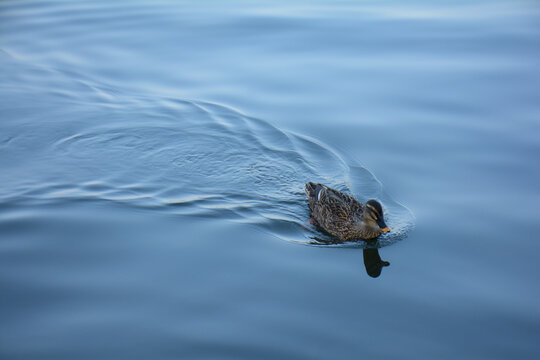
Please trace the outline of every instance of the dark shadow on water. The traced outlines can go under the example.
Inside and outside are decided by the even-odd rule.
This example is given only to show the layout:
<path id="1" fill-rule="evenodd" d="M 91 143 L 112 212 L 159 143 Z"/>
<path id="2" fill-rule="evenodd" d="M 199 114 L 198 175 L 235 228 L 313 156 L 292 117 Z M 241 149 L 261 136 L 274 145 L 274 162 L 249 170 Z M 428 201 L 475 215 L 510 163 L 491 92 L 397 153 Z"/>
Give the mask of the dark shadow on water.
<path id="1" fill-rule="evenodd" d="M 382 268 L 390 265 L 391 264 L 387 261 L 382 260 L 380 256 L 377 248 L 363 248 L 363 255 L 364 263 L 367 274 L 371 277 L 375 278 L 381 276 Z"/>
<path id="2" fill-rule="evenodd" d="M 380 276 L 384 267 L 390 266 L 390 262 L 381 259 L 378 249 L 382 246 L 379 240 L 363 241 L 351 242 L 345 243 L 334 237 L 329 239 L 318 237 L 312 237 L 312 241 L 308 244 L 312 245 L 325 246 L 350 247 L 359 247 L 363 249 L 363 257 L 366 273 L 371 277 L 376 278 Z"/>

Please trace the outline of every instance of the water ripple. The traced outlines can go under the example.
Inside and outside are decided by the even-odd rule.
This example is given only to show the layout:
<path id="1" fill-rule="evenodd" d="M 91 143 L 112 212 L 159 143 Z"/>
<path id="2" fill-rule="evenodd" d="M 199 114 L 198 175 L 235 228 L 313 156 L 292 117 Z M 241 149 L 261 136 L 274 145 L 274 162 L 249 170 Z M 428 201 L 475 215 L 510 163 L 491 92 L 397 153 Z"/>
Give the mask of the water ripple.
<path id="1" fill-rule="evenodd" d="M 31 115 L 42 114 L 44 120 L 27 132 L 20 131 L 22 125 L 8 127 L 0 142 L 5 154 L 3 162 L 10 163 L 13 170 L 0 194 L 2 205 L 25 204 L 29 206 L 76 201 L 110 201 L 178 216 L 192 216 L 241 222 L 254 225 L 283 239 L 309 244 L 323 244 L 316 239 L 327 241 L 332 239 L 306 224 L 309 212 L 303 188 L 306 181 L 317 181 L 353 194 L 363 200 L 373 197 L 382 200 L 393 232 L 382 237 L 380 241 L 382 247 L 404 237 L 413 222 L 412 214 L 385 194 L 380 183 L 367 169 L 348 161 L 328 146 L 304 136 L 283 131 L 262 120 L 248 116 L 234 109 L 216 103 L 127 94 L 79 75 L 29 66 L 10 57 L 10 64 L 21 77 L 32 78 L 31 86 L 27 81 L 19 81 L 12 71 L 2 85 L 2 91 L 11 97 L 4 111 L 7 115 L 18 112 L 18 96 L 32 94 L 37 100 Z M 23 166 L 15 166 L 21 155 L 28 159 Z M 56 85 L 54 91 L 48 91 L 52 83 Z M 351 246 L 363 246 L 361 242 Z"/>

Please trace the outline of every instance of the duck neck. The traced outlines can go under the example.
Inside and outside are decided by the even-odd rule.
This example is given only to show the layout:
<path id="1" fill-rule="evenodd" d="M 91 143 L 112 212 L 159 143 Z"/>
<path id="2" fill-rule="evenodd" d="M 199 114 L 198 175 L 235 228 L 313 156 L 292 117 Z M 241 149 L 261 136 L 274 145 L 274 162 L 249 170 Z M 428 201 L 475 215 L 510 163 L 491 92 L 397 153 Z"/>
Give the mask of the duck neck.
<path id="1" fill-rule="evenodd" d="M 362 219 L 362 221 L 357 222 L 357 230 L 360 235 L 361 238 L 368 239 L 374 238 L 380 235 L 381 232 L 378 226 L 372 221 Z"/>

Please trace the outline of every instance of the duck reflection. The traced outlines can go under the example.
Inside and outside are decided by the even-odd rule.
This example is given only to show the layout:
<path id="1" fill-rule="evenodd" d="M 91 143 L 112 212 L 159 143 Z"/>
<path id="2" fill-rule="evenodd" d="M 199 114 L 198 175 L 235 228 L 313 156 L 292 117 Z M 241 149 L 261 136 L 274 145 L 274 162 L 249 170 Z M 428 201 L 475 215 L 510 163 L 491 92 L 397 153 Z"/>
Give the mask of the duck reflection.
<path id="1" fill-rule="evenodd" d="M 387 261 L 382 260 L 380 256 L 377 248 L 363 248 L 363 256 L 365 268 L 368 275 L 375 278 L 381 276 L 382 268 L 390 265 L 391 264 Z"/>
<path id="2" fill-rule="evenodd" d="M 390 262 L 382 260 L 380 256 L 377 248 L 378 244 L 376 240 L 374 241 L 366 241 L 366 246 L 363 250 L 363 256 L 365 268 L 368 275 L 374 278 L 379 277 L 382 272 L 382 268 L 390 265 Z M 324 239 L 316 237 L 312 237 L 313 241 L 309 244 L 318 245 L 334 245 L 343 244 L 343 242 L 337 239 Z"/>

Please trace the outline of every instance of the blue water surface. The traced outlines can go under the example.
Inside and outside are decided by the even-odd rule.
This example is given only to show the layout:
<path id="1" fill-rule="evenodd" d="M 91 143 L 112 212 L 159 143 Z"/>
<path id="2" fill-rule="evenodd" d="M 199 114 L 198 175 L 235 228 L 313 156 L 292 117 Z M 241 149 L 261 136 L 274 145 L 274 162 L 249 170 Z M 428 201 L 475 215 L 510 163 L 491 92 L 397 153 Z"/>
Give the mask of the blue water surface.
<path id="1" fill-rule="evenodd" d="M 534 1 L 411 2 L 389 1 L 230 1 L 126 1 L 1 1 L 0 11 L 0 357 L 8 359 L 288 358 L 325 359 L 537 359 L 540 355 L 537 339 L 540 332 L 539 239 L 540 227 L 540 6 Z M 303 188 L 305 181 L 323 182 L 364 200 L 375 197 L 382 202 L 391 231 L 374 244 L 362 242 L 326 245 L 336 240 L 306 223 L 310 215 Z M 387 268 L 376 267 L 381 258 L 391 263 Z"/>

